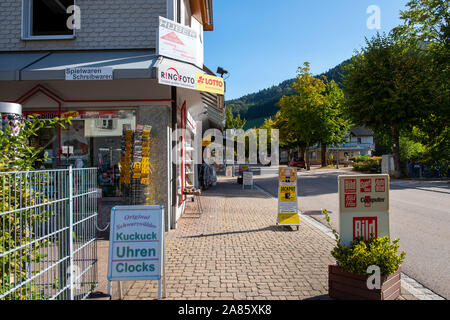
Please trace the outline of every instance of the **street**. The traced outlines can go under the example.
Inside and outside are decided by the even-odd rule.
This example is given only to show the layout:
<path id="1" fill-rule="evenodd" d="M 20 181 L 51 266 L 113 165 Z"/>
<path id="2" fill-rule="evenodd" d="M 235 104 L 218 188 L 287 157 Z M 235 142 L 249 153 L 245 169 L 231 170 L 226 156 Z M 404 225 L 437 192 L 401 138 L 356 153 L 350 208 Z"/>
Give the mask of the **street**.
<path id="1" fill-rule="evenodd" d="M 390 204 L 390 231 L 392 239 L 400 238 L 400 250 L 407 252 L 402 268 L 403 272 L 434 292 L 448 299 L 450 298 L 450 250 L 447 246 L 450 242 L 450 184 L 446 181 L 418 181 L 391 179 Z M 338 176 L 342 174 L 348 175 L 355 174 L 346 167 L 338 170 L 332 169 L 301 171 L 298 175 L 299 210 L 326 225 L 325 217 L 320 213 L 322 208 L 328 209 L 333 228 L 338 229 Z M 278 177 L 276 168 L 262 168 L 262 176 L 255 176 L 255 183 L 264 190 L 277 197 Z"/>

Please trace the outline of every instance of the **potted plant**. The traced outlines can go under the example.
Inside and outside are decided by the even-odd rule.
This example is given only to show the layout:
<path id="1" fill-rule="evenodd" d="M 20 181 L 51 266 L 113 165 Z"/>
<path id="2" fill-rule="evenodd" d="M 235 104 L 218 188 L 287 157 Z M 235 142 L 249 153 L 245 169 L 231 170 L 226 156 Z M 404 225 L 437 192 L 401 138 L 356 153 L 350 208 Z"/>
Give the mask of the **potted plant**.
<path id="1" fill-rule="evenodd" d="M 389 236 L 376 238 L 372 235 L 369 241 L 365 241 L 360 237 L 351 242 L 349 246 L 345 246 L 340 243 L 340 238 L 336 231 L 331 227 L 337 243 L 331 253 L 336 260 L 336 265 L 329 265 L 329 296 L 335 299 L 342 300 L 394 300 L 400 295 L 401 283 L 401 265 L 405 257 L 405 252 L 397 253 L 399 248 L 399 238 L 391 242 Z M 330 219 L 326 209 L 322 209 L 329 227 L 331 226 Z"/>

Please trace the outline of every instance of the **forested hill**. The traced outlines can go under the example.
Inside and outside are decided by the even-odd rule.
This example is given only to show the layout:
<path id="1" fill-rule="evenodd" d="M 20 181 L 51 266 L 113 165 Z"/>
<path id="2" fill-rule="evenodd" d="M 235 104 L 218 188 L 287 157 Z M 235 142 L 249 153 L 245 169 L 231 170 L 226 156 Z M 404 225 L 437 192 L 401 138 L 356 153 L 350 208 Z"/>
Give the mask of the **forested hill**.
<path id="1" fill-rule="evenodd" d="M 226 103 L 227 107 L 231 107 L 234 115 L 240 114 L 241 118 L 245 118 L 247 121 L 245 129 L 256 127 L 258 127 L 263 123 L 265 118 L 268 118 L 276 114 L 279 109 L 276 104 L 283 95 L 291 95 L 295 93 L 295 91 L 292 87 L 292 82 L 296 79 L 289 79 L 276 86 L 262 90 L 256 93 L 249 94 L 237 99 L 227 101 Z M 342 82 L 342 66 L 351 60 L 346 60 L 337 66 L 322 74 L 317 76 L 318 77 L 325 75 L 329 81 L 333 80 L 339 84 Z"/>

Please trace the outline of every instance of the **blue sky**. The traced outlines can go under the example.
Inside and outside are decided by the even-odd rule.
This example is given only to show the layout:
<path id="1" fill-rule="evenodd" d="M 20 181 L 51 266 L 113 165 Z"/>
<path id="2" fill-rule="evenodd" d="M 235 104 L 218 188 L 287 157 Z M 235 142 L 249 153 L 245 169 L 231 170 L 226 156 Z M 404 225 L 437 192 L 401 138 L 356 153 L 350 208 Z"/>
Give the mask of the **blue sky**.
<path id="1" fill-rule="evenodd" d="M 215 72 L 220 65 L 230 73 L 227 83 L 226 100 L 232 99 L 270 87 L 290 78 L 294 78 L 298 67 L 306 61 L 310 61 L 313 74 L 319 74 L 326 71 L 352 56 L 355 49 L 360 49 L 365 43 L 364 38 L 373 36 L 378 31 L 388 31 L 400 24 L 399 11 L 405 9 L 406 0 L 255 0 L 214 0 L 214 31 L 205 33 L 205 65 Z M 369 30 L 366 25 L 370 15 L 365 12 L 370 5 L 378 5 L 381 13 L 381 30 Z"/>

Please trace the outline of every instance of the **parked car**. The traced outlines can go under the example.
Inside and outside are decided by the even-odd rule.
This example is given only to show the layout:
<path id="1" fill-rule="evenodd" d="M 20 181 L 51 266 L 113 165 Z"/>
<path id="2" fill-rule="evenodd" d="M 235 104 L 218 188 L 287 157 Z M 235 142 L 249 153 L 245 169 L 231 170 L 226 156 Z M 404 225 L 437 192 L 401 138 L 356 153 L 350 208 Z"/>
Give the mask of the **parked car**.
<path id="1" fill-rule="evenodd" d="M 289 163 L 289 166 L 292 167 L 297 167 L 306 169 L 306 163 L 304 159 L 294 159 L 296 158 L 292 159 Z"/>

